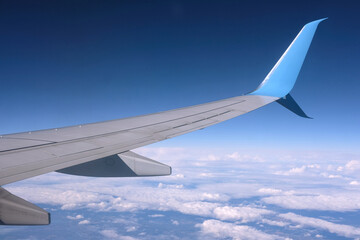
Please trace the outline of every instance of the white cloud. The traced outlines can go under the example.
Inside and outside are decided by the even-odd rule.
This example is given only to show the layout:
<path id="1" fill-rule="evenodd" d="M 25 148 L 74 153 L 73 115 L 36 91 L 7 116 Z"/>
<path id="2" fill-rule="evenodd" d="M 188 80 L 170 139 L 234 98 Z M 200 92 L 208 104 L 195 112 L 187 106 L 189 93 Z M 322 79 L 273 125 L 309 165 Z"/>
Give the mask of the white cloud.
<path id="1" fill-rule="evenodd" d="M 199 176 L 202 177 L 211 177 L 214 175 L 211 173 L 200 173 Z"/>
<path id="2" fill-rule="evenodd" d="M 214 209 L 220 205 L 219 203 L 203 202 L 200 201 L 196 202 L 176 203 L 174 202 L 170 204 L 174 210 L 176 210 L 182 213 L 187 214 L 203 216 L 212 216 L 213 212 Z"/>
<path id="3" fill-rule="evenodd" d="M 266 194 L 278 194 L 282 192 L 282 191 L 281 189 L 267 188 L 260 188 L 258 191 L 258 192 Z"/>
<path id="4" fill-rule="evenodd" d="M 154 218 L 160 217 L 164 217 L 164 215 L 162 214 L 154 214 L 150 215 L 147 216 Z"/>
<path id="5" fill-rule="evenodd" d="M 257 208 L 247 207 L 235 207 L 226 206 L 222 207 L 218 207 L 214 209 L 214 213 L 215 217 L 221 220 L 239 220 L 243 223 L 260 219 L 264 215 L 273 214 L 274 212 L 269 210 Z"/>
<path id="6" fill-rule="evenodd" d="M 67 216 L 67 218 L 72 220 L 76 220 L 84 218 L 83 215 L 76 215 L 75 217 L 71 216 Z"/>
<path id="7" fill-rule="evenodd" d="M 212 216 L 215 208 L 221 205 L 221 203 L 226 202 L 229 198 L 225 195 L 200 191 L 196 189 L 191 190 L 187 189 L 183 189 L 183 185 L 172 185 L 159 188 L 140 186 L 133 186 L 115 187 L 104 186 L 100 184 L 96 186 L 88 187 L 83 186 L 87 184 L 73 184 L 60 185 L 55 188 L 52 186 L 47 187 L 41 186 L 11 187 L 11 191 L 20 195 L 35 203 L 43 203 L 55 205 L 61 205 L 61 209 L 69 209 L 86 208 L 93 209 L 97 211 L 120 211 L 118 212 L 129 211 L 131 212 L 143 209 L 165 211 L 174 210 L 186 214 L 190 214 L 204 216 Z M 69 188 L 73 190 L 62 190 Z"/>
<path id="8" fill-rule="evenodd" d="M 228 161 L 243 162 L 255 162 L 257 163 L 266 161 L 265 159 L 257 153 L 258 150 L 252 154 L 247 153 L 241 154 L 237 151 L 230 153 L 220 149 L 211 149 L 203 148 L 205 149 L 193 148 L 161 147 L 144 147 L 134 150 L 140 154 L 159 161 L 166 161 L 167 163 L 171 162 L 175 166 L 183 166 L 190 163 L 186 160 L 192 160 L 190 164 L 194 164 L 194 160 L 198 160 L 202 162 L 195 163 L 205 166 L 207 164 L 203 161 L 213 162 L 222 161 L 230 162 Z"/>
<path id="9" fill-rule="evenodd" d="M 203 193 L 204 198 L 208 200 L 220 200 L 221 202 L 221 195 L 216 193 L 205 193 L 207 192 Z"/>
<path id="10" fill-rule="evenodd" d="M 340 175 L 335 175 L 331 174 L 327 176 L 329 177 L 327 178 L 342 178 L 342 176 Z"/>
<path id="11" fill-rule="evenodd" d="M 182 184 L 167 184 L 159 183 L 158 186 L 158 188 L 172 188 L 179 189 L 184 188 L 184 185 Z"/>
<path id="12" fill-rule="evenodd" d="M 349 173 L 357 168 L 357 161 L 350 161 L 342 167 L 341 178 L 336 169 L 341 163 L 330 163 L 308 164 L 308 160 L 295 162 L 289 159 L 300 159 L 293 156 L 287 156 L 284 160 L 273 158 L 277 161 L 263 160 L 260 156 L 256 162 L 256 155 L 242 155 L 231 150 L 230 154 L 219 151 L 197 153 L 174 148 L 168 149 L 153 150 L 146 152 L 157 160 L 167 159 L 164 163 L 175 162 L 174 175 L 169 177 L 133 178 L 85 178 L 62 175 L 56 173 L 17 183 L 8 187 L 11 192 L 32 202 L 37 203 L 49 204 L 55 206 L 60 205 L 62 209 L 75 209 L 86 208 L 90 210 L 104 212 L 132 212 L 131 216 L 136 216 L 136 211 L 147 210 L 157 213 L 149 216 L 154 218 L 167 216 L 166 211 L 171 211 L 231 222 L 236 221 L 240 223 L 253 222 L 257 224 L 299 229 L 301 224 L 295 226 L 285 221 L 279 221 L 277 217 L 273 220 L 270 216 L 277 216 L 275 212 L 259 206 L 257 198 L 254 203 L 251 197 L 261 197 L 263 204 L 275 204 L 284 208 L 345 211 L 350 211 L 360 209 L 360 197 L 355 186 L 360 180 L 357 176 L 348 177 Z M 141 235 L 141 224 L 127 224 L 125 218 L 123 229 L 131 229 L 134 225 Z M 118 239 L 125 237 L 115 230 L 105 230 L 104 234 L 113 235 Z M 85 221 L 83 216 L 77 219 L 75 214 L 68 219 Z M 200 159 L 209 159 L 200 163 L 199 167 L 193 164 Z M 179 221 L 166 219 L 175 225 Z M 47 186 L 46 176 L 52 181 Z M 240 205 L 235 203 L 242 202 L 247 204 Z M 272 175 L 279 171 L 279 176 Z M 233 199 L 238 200 L 228 202 Z"/>
<path id="13" fill-rule="evenodd" d="M 119 235 L 115 230 L 111 229 L 105 229 L 107 230 L 103 230 L 99 232 L 105 237 L 110 239 L 123 240 L 135 240 L 137 239 L 129 236 L 127 236 Z"/>
<path id="14" fill-rule="evenodd" d="M 343 166 L 339 166 L 337 169 L 337 171 L 341 171 L 340 172 L 344 170 L 344 167 Z"/>
<path id="15" fill-rule="evenodd" d="M 136 231 L 136 227 L 134 226 L 130 226 L 126 228 L 127 233 L 128 232 L 131 232 Z"/>
<path id="16" fill-rule="evenodd" d="M 220 183 L 213 182 L 209 183 L 207 182 L 198 186 L 198 191 L 211 192 L 215 192 L 220 195 L 222 199 L 225 199 L 225 197 L 238 198 L 244 198 L 256 196 L 261 196 L 265 194 L 258 192 L 259 188 L 263 188 L 261 186 L 256 183 L 254 183 L 234 182 L 237 180 L 233 181 L 225 182 L 218 182 Z M 218 179 L 214 179 L 215 182 Z"/>
<path id="17" fill-rule="evenodd" d="M 261 200 L 269 204 L 273 204 L 278 205 L 285 208 L 292 209 L 305 209 L 320 210 L 343 211 L 352 211 L 360 209 L 360 195 L 356 194 L 348 193 L 350 194 L 324 195 L 292 195 L 272 196 L 264 198 Z"/>
<path id="18" fill-rule="evenodd" d="M 287 213 L 285 214 L 280 214 L 279 216 L 283 218 L 304 226 L 308 226 L 329 231 L 330 233 L 334 233 L 340 236 L 355 238 L 356 237 L 360 237 L 360 228 L 358 228 L 351 226 L 342 224 L 338 224 L 327 221 L 321 219 L 309 217 L 306 217 L 292 213 Z"/>
<path id="19" fill-rule="evenodd" d="M 356 185 L 354 186 L 360 185 L 360 183 L 357 181 L 352 181 L 348 184 L 352 185 Z"/>
<path id="20" fill-rule="evenodd" d="M 303 165 L 300 167 L 296 167 L 289 169 L 291 170 L 285 171 L 279 171 L 275 172 L 275 174 L 280 175 L 288 176 L 293 175 L 298 175 L 303 174 L 306 170 L 311 169 L 319 169 L 320 167 L 320 165 L 316 164 L 310 164 L 308 165 Z"/>
<path id="21" fill-rule="evenodd" d="M 182 178 L 186 177 L 182 174 L 177 174 L 173 176 L 176 178 Z"/>
<path id="22" fill-rule="evenodd" d="M 294 168 L 290 169 L 287 173 L 290 175 L 292 174 L 296 174 L 303 173 L 306 169 L 307 167 L 304 165 L 299 168 Z"/>
<path id="23" fill-rule="evenodd" d="M 232 159 L 238 161 L 239 161 L 243 160 L 243 156 L 238 153 L 239 152 L 234 152 L 234 153 L 226 155 L 226 156 L 228 159 Z"/>
<path id="24" fill-rule="evenodd" d="M 90 224 L 90 221 L 88 220 L 83 220 L 78 223 L 78 224 L 82 225 L 86 224 Z"/>
<path id="25" fill-rule="evenodd" d="M 359 170 L 360 168 L 360 161 L 354 160 L 352 160 L 346 163 L 348 164 L 345 165 L 345 169 L 351 171 Z"/>
<path id="26" fill-rule="evenodd" d="M 55 204 L 60 204 L 62 209 L 67 209 L 86 208 L 98 211 L 103 211 L 134 212 L 140 210 L 175 211 L 185 214 L 217 218 L 223 220 L 236 220 L 244 222 L 254 221 L 260 219 L 262 215 L 271 214 L 274 212 L 262 208 L 243 206 L 232 207 L 227 204 L 229 198 L 223 194 L 209 192 L 196 189 L 191 190 L 177 187 L 167 184 L 160 184 L 160 188 L 134 185 L 136 186 L 111 187 L 99 185 L 94 185 L 90 188 L 84 188 L 82 184 L 78 185 L 73 183 L 62 185 L 58 188 L 49 187 L 50 194 L 45 194 L 47 189 L 43 186 L 39 187 L 34 186 L 24 187 L 13 187 L 12 192 L 21 192 L 22 196 L 26 196 L 36 202 Z M 264 187 L 263 192 L 280 192 L 275 189 L 265 189 Z M 80 219 L 84 217 L 80 215 L 75 217 L 69 216 L 68 219 Z M 154 214 L 149 217 L 159 217 L 164 215 Z M 70 190 L 61 190 L 64 188 L 73 188 Z"/>
<path id="27" fill-rule="evenodd" d="M 172 224 L 177 226 L 178 224 L 179 226 L 179 222 L 176 220 L 171 220 Z"/>
<path id="28" fill-rule="evenodd" d="M 338 172 L 341 172 L 345 174 L 352 175 L 357 173 L 360 168 L 360 161 L 358 160 L 350 160 L 352 161 L 348 161 L 345 165 L 341 165 L 336 168 L 337 173 Z M 357 176 L 356 174 L 355 176 Z"/>
<path id="29" fill-rule="evenodd" d="M 85 204 L 91 202 L 97 202 L 109 198 L 109 196 L 99 193 L 92 191 L 88 191 L 87 188 L 77 188 L 75 183 L 73 186 L 76 190 L 62 190 L 61 185 L 58 187 L 47 186 L 43 186 L 15 187 L 11 187 L 11 192 L 17 195 L 21 196 L 25 198 L 31 202 L 48 204 L 53 205 L 62 205 L 61 209 L 66 210 L 74 209 L 80 207 Z M 70 189 L 73 187 L 69 186 Z M 36 189 L 36 191 L 33 190 Z"/>
<path id="30" fill-rule="evenodd" d="M 88 224 L 91 222 L 89 220 L 85 220 L 84 218 L 84 216 L 82 215 L 76 215 L 75 217 L 73 216 L 67 216 L 68 219 L 73 220 L 77 220 L 84 219 L 84 220 L 78 222 L 80 223 L 77 224 L 81 225 Z"/>
<path id="31" fill-rule="evenodd" d="M 221 160 L 221 157 L 217 156 L 213 154 L 210 154 L 205 157 L 202 157 L 198 160 L 207 161 L 217 161 Z"/>
<path id="32" fill-rule="evenodd" d="M 263 223 L 274 226 L 283 227 L 289 225 L 289 223 L 282 221 L 277 221 L 266 219 L 262 219 L 262 223 Z"/>
<path id="33" fill-rule="evenodd" d="M 204 235 L 208 235 L 218 239 L 219 238 L 231 238 L 235 240 L 252 240 L 252 239 L 256 240 L 260 239 L 264 240 L 283 239 L 276 235 L 271 235 L 263 232 L 251 227 L 243 225 L 238 225 L 224 222 L 216 220 L 207 220 L 200 224 L 195 225 L 199 227 Z"/>
<path id="34" fill-rule="evenodd" d="M 222 158 L 226 160 L 231 160 L 239 162 L 245 162 L 254 163 L 265 162 L 265 159 L 262 157 L 256 154 L 252 155 L 248 154 L 241 154 L 238 152 L 234 152 L 230 154 L 227 154 Z"/>

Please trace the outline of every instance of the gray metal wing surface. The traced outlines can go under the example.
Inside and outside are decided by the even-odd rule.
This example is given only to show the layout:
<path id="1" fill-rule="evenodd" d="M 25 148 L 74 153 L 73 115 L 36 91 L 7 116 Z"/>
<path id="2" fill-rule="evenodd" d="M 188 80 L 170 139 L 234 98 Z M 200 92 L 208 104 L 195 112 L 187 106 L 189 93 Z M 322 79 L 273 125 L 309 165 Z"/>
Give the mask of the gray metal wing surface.
<path id="1" fill-rule="evenodd" d="M 3 185 L 38 175 L 80 164 L 113 155 L 126 152 L 132 149 L 207 127 L 243 114 L 277 100 L 277 97 L 247 95 L 190 107 L 173 110 L 147 115 L 123 119 L 54 129 L 5 135 L 0 137 L 0 185 Z"/>

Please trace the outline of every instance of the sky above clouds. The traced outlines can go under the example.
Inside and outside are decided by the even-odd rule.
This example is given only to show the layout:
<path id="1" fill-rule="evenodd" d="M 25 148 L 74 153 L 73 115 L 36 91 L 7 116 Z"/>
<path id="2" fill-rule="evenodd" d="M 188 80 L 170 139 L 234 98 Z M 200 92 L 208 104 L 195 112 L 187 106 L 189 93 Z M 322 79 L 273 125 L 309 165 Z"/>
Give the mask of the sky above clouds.
<path id="1" fill-rule="evenodd" d="M 140 154 L 172 166 L 173 174 L 168 177 L 106 179 L 77 177 L 55 173 L 48 174 L 5 186 L 11 192 L 39 205 L 52 213 L 52 225 L 41 227 L 0 227 L 0 239 L 241 239 L 360 239 L 360 187 L 359 114 L 358 107 L 360 38 L 357 1 L 131 1 L 88 1 L 84 2 L 62 1 L 0 1 L 0 27 L 2 34 L 0 41 L 1 106 L 0 130 L 1 134 L 71 125 L 138 115 L 192 105 L 244 94 L 256 88 L 305 23 L 325 17 L 330 18 L 320 24 L 292 94 L 302 108 L 313 120 L 300 118 L 275 103 L 219 125 L 135 150 Z"/>

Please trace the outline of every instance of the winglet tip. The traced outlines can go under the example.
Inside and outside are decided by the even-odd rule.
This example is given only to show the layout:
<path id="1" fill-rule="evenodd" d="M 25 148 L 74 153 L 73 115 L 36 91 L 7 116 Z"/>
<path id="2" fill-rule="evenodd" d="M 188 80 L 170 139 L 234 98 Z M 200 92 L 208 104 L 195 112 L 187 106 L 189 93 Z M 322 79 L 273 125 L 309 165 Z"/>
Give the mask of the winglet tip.
<path id="1" fill-rule="evenodd" d="M 317 28 L 319 23 L 327 19 L 328 18 L 323 18 L 307 23 L 302 29 L 275 65 L 268 74 L 260 85 L 253 91 L 248 94 L 255 95 L 261 95 L 279 97 L 283 97 L 287 95 L 292 89 L 295 83 L 300 70 Z"/>
<path id="2" fill-rule="evenodd" d="M 294 113 L 299 116 L 305 118 L 309 119 L 313 119 L 313 118 L 308 116 L 300 107 L 292 97 L 290 94 L 287 94 L 286 97 L 281 98 L 276 101 L 277 102 L 281 105 Z"/>
<path id="3" fill-rule="evenodd" d="M 305 26 L 315 24 L 317 25 L 323 21 L 324 21 L 328 19 L 328 17 L 324 17 L 326 18 L 323 18 L 316 20 L 310 22 L 305 25 Z"/>

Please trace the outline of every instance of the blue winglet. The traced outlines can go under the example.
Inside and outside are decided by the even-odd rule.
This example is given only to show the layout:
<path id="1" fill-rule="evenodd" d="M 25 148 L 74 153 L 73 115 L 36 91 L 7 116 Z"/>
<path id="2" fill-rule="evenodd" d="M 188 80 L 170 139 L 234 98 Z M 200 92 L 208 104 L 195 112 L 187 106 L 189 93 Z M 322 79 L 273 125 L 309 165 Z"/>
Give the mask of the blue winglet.
<path id="1" fill-rule="evenodd" d="M 279 98 L 276 102 L 280 104 L 281 105 L 299 116 L 310 119 L 312 119 L 311 117 L 307 116 L 303 110 L 301 108 L 291 96 L 292 95 L 288 94 L 284 97 L 283 98 Z"/>
<path id="2" fill-rule="evenodd" d="M 324 18 L 309 23 L 305 25 L 281 57 L 276 64 L 268 74 L 264 80 L 257 89 L 250 93 L 250 95 L 258 95 L 278 97 L 281 98 L 287 95 L 292 89 L 295 83 L 300 70 L 314 35 L 317 28 L 318 24 L 328 18 Z"/>

